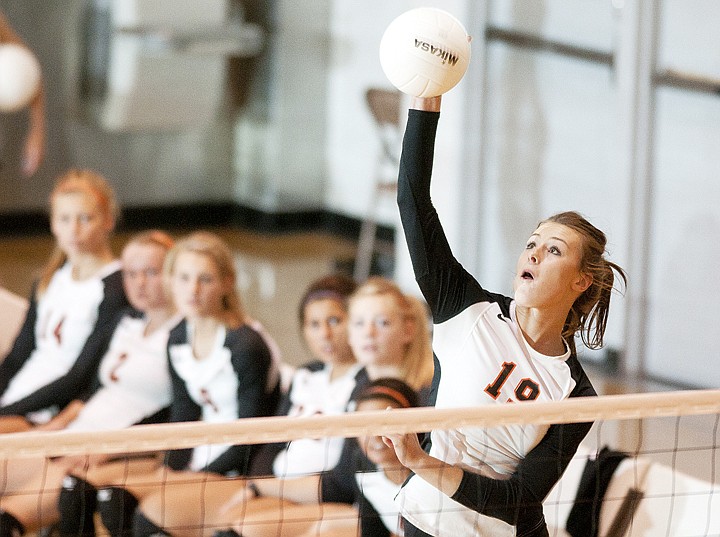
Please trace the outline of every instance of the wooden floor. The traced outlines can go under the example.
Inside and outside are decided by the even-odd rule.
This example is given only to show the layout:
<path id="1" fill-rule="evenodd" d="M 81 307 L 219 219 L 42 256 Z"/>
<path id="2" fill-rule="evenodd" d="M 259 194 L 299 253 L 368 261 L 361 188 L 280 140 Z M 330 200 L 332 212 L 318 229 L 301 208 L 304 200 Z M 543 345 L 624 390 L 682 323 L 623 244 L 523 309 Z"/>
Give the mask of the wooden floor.
<path id="1" fill-rule="evenodd" d="M 301 341 L 297 321 L 297 304 L 306 286 L 315 278 L 340 268 L 352 267 L 357 245 L 353 241 L 322 233 L 266 234 L 234 229 L 216 229 L 218 233 L 230 244 L 235 253 L 238 272 L 238 286 L 247 310 L 263 323 L 279 344 L 285 361 L 294 364 L 304 363 L 310 357 Z M 718 439 L 714 438 L 715 415 L 702 418 L 683 419 L 681 423 L 674 420 L 633 420 L 597 424 L 587 439 L 589 444 L 596 445 L 608 444 L 613 447 L 630 451 L 649 450 L 662 446 L 656 457 L 664 462 L 670 457 L 675 457 L 674 464 L 687 473 L 703 478 L 709 477 L 711 465 L 720 463 L 715 448 L 699 452 L 691 450 L 675 452 L 672 444 L 679 438 L 682 445 L 714 446 Z M 52 238 L 48 235 L 28 237 L 0 237 L 0 285 L 20 295 L 27 296 L 40 267 L 52 250 Z M 604 395 L 637 392 L 657 392 L 673 390 L 673 387 L 612 375 L 592 364 L 586 364 L 586 368 L 599 393 Z M 129 235 L 121 233 L 114 238 L 114 250 L 119 253 Z"/>

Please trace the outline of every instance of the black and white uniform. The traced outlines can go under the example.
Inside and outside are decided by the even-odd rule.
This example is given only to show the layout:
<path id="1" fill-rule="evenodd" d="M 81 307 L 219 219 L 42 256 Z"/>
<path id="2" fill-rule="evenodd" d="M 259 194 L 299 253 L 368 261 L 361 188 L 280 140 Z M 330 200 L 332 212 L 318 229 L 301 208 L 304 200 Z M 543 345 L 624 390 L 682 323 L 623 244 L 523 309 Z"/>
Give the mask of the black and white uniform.
<path id="1" fill-rule="evenodd" d="M 364 454 L 355 438 L 351 438 L 346 441 L 338 464 L 331 470 L 321 474 L 321 501 L 347 503 L 357 505 L 360 517 L 360 537 L 388 537 L 392 534 L 403 535 L 400 523 L 400 511 L 394 500 L 401 486 L 390 481 Z"/>
<path id="2" fill-rule="evenodd" d="M 35 286 L 25 320 L 10 352 L 0 365 L 0 415 L 22 415 L 34 423 L 45 423 L 68 403 L 89 389 L 95 377 L 98 365 L 106 350 L 122 311 L 128 305 L 123 288 L 119 260 L 105 265 L 94 277 L 81 281 L 72 279 L 71 266 L 67 263 L 55 272 L 46 291 L 38 298 Z"/>
<path id="3" fill-rule="evenodd" d="M 183 319 L 170 333 L 168 344 L 168 352 L 173 391 L 170 420 L 174 422 L 201 421 L 209 423 L 224 423 L 244 418 L 273 415 L 279 399 L 279 381 L 268 391 L 268 376 L 273 373 L 273 361 L 270 351 L 262 335 L 246 324 L 232 330 L 219 329 L 214 346 L 209 356 L 197 361 L 192 351 L 192 325 Z M 171 451 L 167 457 L 167 465 L 176 470 L 206 471 L 229 475 L 247 473 L 251 450 L 249 446 L 223 444 L 199 446 L 193 449 Z"/>
<path id="4" fill-rule="evenodd" d="M 435 137 L 439 113 L 410 110 L 403 146 L 398 185 L 398 204 L 417 282 L 432 312 L 434 325 L 433 348 L 439 367 L 434 380 L 437 408 L 463 407 L 531 401 L 548 401 L 597 394 L 576 358 L 571 341 L 564 356 L 554 357 L 539 354 L 525 341 L 517 323 L 514 299 L 485 291 L 453 256 L 430 198 L 430 185 Z M 499 536 L 544 535 L 546 531 L 541 502 L 559 478 L 591 426 L 586 423 L 546 426 L 508 426 L 489 429 L 470 427 L 432 432 L 429 454 L 464 470 L 464 477 L 456 493 L 450 498 L 417 476 L 410 478 L 397 497 L 404 517 L 415 527 L 430 535 L 486 535 Z"/>
<path id="5" fill-rule="evenodd" d="M 130 309 L 123 317 L 114 331 L 108 350 L 102 360 L 98 371 L 97 386 L 76 418 L 66 426 L 66 430 L 96 430 L 119 429 L 140 423 L 159 420 L 158 414 L 169 407 L 172 400 L 172 390 L 167 357 L 167 344 L 170 331 L 181 319 L 177 316 L 170 319 L 146 336 L 147 319 Z"/>
<path id="6" fill-rule="evenodd" d="M 307 368 L 300 368 L 295 372 L 288 396 L 290 407 L 285 415 L 292 417 L 319 415 L 337 415 L 346 412 L 349 401 L 356 387 L 359 373 L 364 366 L 356 364 L 340 377 L 331 380 L 332 365 L 326 365 L 321 369 L 314 371 Z M 330 438 L 305 438 L 292 441 L 281 451 L 277 454 L 273 462 L 273 474 L 277 476 L 290 477 L 296 475 L 321 472 L 333 468 L 339 460 L 344 440 L 341 436 Z"/>

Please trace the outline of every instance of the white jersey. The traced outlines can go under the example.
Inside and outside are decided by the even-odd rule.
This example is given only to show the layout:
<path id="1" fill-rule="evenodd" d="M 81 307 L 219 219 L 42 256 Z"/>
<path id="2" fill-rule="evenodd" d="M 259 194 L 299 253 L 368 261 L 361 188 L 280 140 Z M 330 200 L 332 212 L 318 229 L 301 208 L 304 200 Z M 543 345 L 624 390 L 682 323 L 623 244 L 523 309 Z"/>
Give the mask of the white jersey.
<path id="1" fill-rule="evenodd" d="M 509 320 L 504 319 L 497 302 L 478 302 L 450 320 L 435 326 L 433 346 L 442 366 L 442 380 L 439 385 L 436 403 L 436 408 L 452 408 L 534 401 L 555 401 L 567 398 L 576 385 L 566 361 L 570 354 L 569 350 L 561 356 L 553 357 L 542 355 L 527 344 L 517 324 L 515 313 L 515 302 L 511 304 Z M 473 427 L 432 431 L 433 455 L 443 454 L 442 458 L 448 463 L 497 477 L 512 474 L 517 464 L 539 441 L 548 429 L 549 425 L 511 425 L 492 429 Z M 508 357 L 502 365 L 484 358 L 488 355 Z"/>
<path id="2" fill-rule="evenodd" d="M 356 386 L 356 375 L 362 369 L 362 365 L 356 364 L 340 377 L 331 380 L 332 366 L 327 366 L 317 371 L 301 368 L 294 373 L 290 394 L 291 407 L 288 416 L 337 415 L 346 412 L 349 400 Z M 273 473 L 277 476 L 288 476 L 326 471 L 334 467 L 339 460 L 344 441 L 342 437 L 327 438 L 306 438 L 294 440 L 275 457 L 273 464 Z"/>
<path id="3" fill-rule="evenodd" d="M 208 423 L 227 423 L 238 418 L 238 402 L 237 397 L 238 379 L 231 362 L 231 352 L 224 344 L 227 331 L 222 326 L 218 329 L 213 347 L 209 355 L 200 361 L 196 359 L 192 350 L 192 327 L 188 322 L 189 343 L 170 347 L 169 356 L 174 369 L 184 382 L 189 395 L 195 403 L 201 407 L 202 411 L 201 421 Z M 197 471 L 208 465 L 228 448 L 229 444 L 215 444 L 194 447 L 189 469 Z"/>
<path id="4" fill-rule="evenodd" d="M 383 524 L 391 534 L 395 535 L 402 536 L 403 532 L 401 524 L 401 514 L 398 506 L 393 500 L 400 490 L 400 485 L 392 482 L 387 478 L 382 470 L 380 469 L 370 472 L 356 472 L 355 477 L 358 487 L 362 494 L 375 510 L 380 518 Z"/>
<path id="5" fill-rule="evenodd" d="M 30 356 L 10 382 L 0 401 L 0 407 L 6 406 L 31 394 L 40 388 L 67 374 L 75 362 L 94 328 L 98 317 L 98 308 L 104 297 L 104 286 L 102 278 L 120 269 L 120 261 L 114 261 L 104 266 L 95 276 L 79 282 L 72 278 L 72 267 L 67 263 L 55 272 L 45 292 L 39 297 L 37 305 L 37 321 L 34 329 L 36 345 Z M 34 412 L 28 416 L 33 422 L 46 422 L 56 413 L 57 409 Z"/>
<path id="6" fill-rule="evenodd" d="M 146 337 L 145 332 L 147 324 L 145 319 L 125 315 L 115 330 L 107 352 L 101 362 L 98 375 L 101 386 L 86 403 L 77 417 L 66 428 L 70 430 L 86 430 L 119 429 L 133 425 L 169 406 L 172 399 L 171 382 L 167 362 L 167 342 L 170 329 L 179 322 L 179 317 L 173 317 Z"/>
<path id="7" fill-rule="evenodd" d="M 533 350 L 525 341 L 516 323 L 514 301 L 510 309 L 510 319 L 505 318 L 497 302 L 478 302 L 448 321 L 434 326 L 433 347 L 443 368 L 435 408 L 459 408 L 527 401 L 553 401 L 567 398 L 576 386 L 566 362 L 569 352 L 557 357 L 544 356 Z M 505 479 L 513 472 L 520 461 L 543 437 L 549 425 L 509 425 L 494 428 L 467 427 L 445 430 L 433 430 L 430 455 L 458 467 L 496 479 Z M 494 536 L 514 536 L 516 528 L 500 520 L 484 516 L 459 504 L 417 476 L 413 476 L 401 491 L 397 501 L 403 506 L 403 515 L 417 527 L 430 529 L 440 535 L 461 534 L 471 528 L 481 528 Z M 509 357 L 502 365 L 484 358 L 488 355 Z"/>
<path id="8" fill-rule="evenodd" d="M 170 422 L 203 421 L 209 423 L 225 423 L 239 419 L 271 415 L 276 408 L 280 387 L 275 385 L 271 391 L 266 391 L 267 379 L 272 370 L 273 365 L 271 353 L 262 336 L 247 324 L 231 329 L 222 327 L 217 330 L 214 342 L 209 354 L 201 359 L 197 359 L 192 351 L 193 327 L 189 321 L 183 319 L 170 333 L 168 342 L 169 362 L 173 391 Z M 170 450 L 164 464 L 176 470 L 199 470 L 228 475 L 247 472 L 251 445 L 220 445 L 200 446 L 193 449 Z"/>

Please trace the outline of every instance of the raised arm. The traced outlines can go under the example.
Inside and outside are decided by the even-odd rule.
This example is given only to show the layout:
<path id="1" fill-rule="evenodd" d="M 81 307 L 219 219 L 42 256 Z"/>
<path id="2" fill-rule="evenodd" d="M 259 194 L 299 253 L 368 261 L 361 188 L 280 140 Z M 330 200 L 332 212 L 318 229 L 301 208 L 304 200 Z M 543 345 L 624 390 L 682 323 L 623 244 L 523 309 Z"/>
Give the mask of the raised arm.
<path id="1" fill-rule="evenodd" d="M 29 108 L 29 112 L 28 129 L 23 151 L 22 170 L 25 175 L 29 177 L 35 174 L 43 160 L 45 155 L 46 128 L 45 109 L 45 94 L 42 81 L 38 92 L 30 103 Z"/>
<path id="2" fill-rule="evenodd" d="M 6 42 L 11 43 L 24 44 L 17 33 L 16 33 L 3 14 L 0 11 L 0 43 Z"/>
<path id="3" fill-rule="evenodd" d="M 24 321 L 11 349 L 4 359 L 0 360 L 0 396 L 6 391 L 11 380 L 23 366 L 29 357 L 36 345 L 35 334 L 35 326 L 37 318 L 37 282 L 34 282 L 30 298 L 29 305 Z"/>
<path id="4" fill-rule="evenodd" d="M 483 299 L 484 292 L 476 281 L 460 264 L 453 255 L 430 197 L 430 187 L 434 155 L 435 139 L 439 117 L 441 96 L 427 99 L 416 98 L 412 102 L 405 133 L 399 171 L 397 200 L 402 224 L 414 270 L 416 280 L 432 312 L 434 322 L 438 324 L 452 317 L 473 303 Z"/>
<path id="5" fill-rule="evenodd" d="M 29 104 L 29 112 L 28 129 L 23 152 L 22 172 L 27 176 L 33 175 L 39 167 L 43 159 L 45 151 L 46 126 L 45 111 L 45 98 L 42 80 L 37 93 Z M 13 43 L 28 47 L 14 30 L 0 11 L 0 43 Z"/>

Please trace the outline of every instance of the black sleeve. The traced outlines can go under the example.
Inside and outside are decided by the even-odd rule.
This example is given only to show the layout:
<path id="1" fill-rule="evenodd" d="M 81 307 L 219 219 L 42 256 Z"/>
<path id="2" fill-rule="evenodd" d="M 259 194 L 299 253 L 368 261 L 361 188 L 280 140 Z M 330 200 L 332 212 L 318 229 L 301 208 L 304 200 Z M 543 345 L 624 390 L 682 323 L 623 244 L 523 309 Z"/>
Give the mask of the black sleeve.
<path id="1" fill-rule="evenodd" d="M 323 472 L 320 477 L 321 499 L 322 502 L 333 502 L 353 504 L 358 500 L 359 493 L 355 478 L 358 453 L 360 448 L 356 438 L 347 438 L 344 443 L 340 458 L 336 466 L 330 470 Z"/>
<path id="2" fill-rule="evenodd" d="M 277 405 L 277 389 L 268 393 L 266 389 L 272 365 L 271 353 L 262 337 L 247 325 L 228 333 L 225 344 L 231 351 L 231 360 L 238 379 L 237 397 L 238 405 L 238 419 L 273 415 Z M 225 474 L 231 471 L 236 471 L 243 475 L 248 473 L 251 456 L 257 448 L 246 445 L 236 445 L 229 448 L 209 464 L 205 469 L 210 472 Z"/>
<path id="3" fill-rule="evenodd" d="M 258 445 L 255 453 L 252 458 L 252 464 L 250 470 L 250 475 L 255 476 L 269 476 L 273 475 L 273 464 L 276 457 L 288 446 L 289 442 L 277 442 Z M 282 395 L 275 415 L 280 416 L 286 416 L 292 406 L 290 401 L 289 392 Z"/>
<path id="4" fill-rule="evenodd" d="M 172 362 L 168 358 L 168 363 L 172 389 L 172 399 L 168 422 L 184 422 L 199 421 L 202 414 L 201 407 L 191 398 L 184 382 L 173 367 Z M 190 462 L 192 455 L 192 449 L 170 450 L 165 454 L 165 464 L 174 470 L 184 470 Z M 187 342 L 187 322 L 183 320 L 172 329 L 169 335 L 167 347 Z"/>
<path id="5" fill-rule="evenodd" d="M 29 305 L 24 321 L 11 349 L 4 359 L 0 363 L 0 397 L 5 392 L 11 380 L 23 366 L 35 347 L 35 327 L 37 316 L 37 300 L 36 296 L 37 288 L 37 282 L 34 282 L 32 290 Z"/>
<path id="6" fill-rule="evenodd" d="M 352 484 L 355 490 L 356 500 L 358 508 L 360 520 L 360 537 L 390 537 L 391 534 L 385 525 L 376 507 L 363 494 L 363 492 L 355 476 L 352 476 Z M 353 467 L 356 473 L 371 472 L 377 472 L 382 471 L 373 463 L 369 460 L 361 450 L 357 439 L 352 439 L 355 446 L 351 448 L 353 452 L 354 462 Z M 392 504 L 395 499 L 389 496 L 386 500 L 388 504 Z M 386 509 L 387 505 L 381 505 L 380 510 Z"/>
<path id="7" fill-rule="evenodd" d="M 268 377 L 272 367 L 272 360 L 271 353 L 263 338 L 254 330 L 248 326 L 244 326 L 239 329 L 228 333 L 225 345 L 231 350 L 231 361 L 238 380 L 237 394 L 238 408 L 238 419 L 253 417 L 271 416 L 275 413 L 277 406 L 277 399 L 274 393 L 267 393 Z"/>
<path id="8" fill-rule="evenodd" d="M 578 447 L 589 431 L 593 423 L 568 423 L 551 425 L 542 440 L 520 462 L 509 480 L 498 480 L 465 471 L 460 485 L 452 499 L 473 510 L 517 526 L 518 535 L 530 530 L 543 520 L 542 502 L 560 478 L 577 451 Z M 569 397 L 594 396 L 595 392 L 584 374 Z M 578 362 L 572 356 L 570 362 Z"/>
<path id="9" fill-rule="evenodd" d="M 440 113 L 409 110 L 408 121 L 405 132 L 399 170 L 397 200 L 403 227 L 417 283 L 432 313 L 433 321 L 437 324 L 444 322 L 474 303 L 488 299 L 499 302 L 507 309 L 507 301 L 503 297 L 485 292 L 478 283 L 462 266 L 453 255 L 430 196 L 430 187 L 434 154 L 435 139 Z"/>
<path id="10" fill-rule="evenodd" d="M 187 422 L 198 421 L 202 414 L 201 407 L 191 398 L 184 381 L 179 375 L 175 369 L 171 360 L 169 360 L 169 349 L 173 346 L 185 343 L 187 340 L 187 324 L 184 319 L 169 332 L 167 347 L 168 366 L 171 379 L 172 393 L 172 399 L 169 422 Z"/>
<path id="11" fill-rule="evenodd" d="M 390 537 L 390 532 L 385 525 L 375 507 L 363 495 L 359 495 L 358 508 L 360 519 L 360 537 Z"/>
<path id="12" fill-rule="evenodd" d="M 232 472 L 236 472 L 240 475 L 248 475 L 251 462 L 251 458 L 256 448 L 251 445 L 234 445 L 231 446 L 204 468 L 200 471 L 204 471 L 224 475 Z"/>
<path id="13" fill-rule="evenodd" d="M 350 408 L 350 403 L 354 404 L 355 401 L 360 394 L 365 388 L 371 382 L 367 371 L 365 367 L 363 367 L 356 373 L 355 378 L 355 385 L 352 391 L 350 396 L 348 405 L 347 410 L 354 410 L 354 408 Z"/>
<path id="14" fill-rule="evenodd" d="M 123 310 L 128 306 L 122 283 L 122 273 L 118 270 L 103 279 L 104 289 L 103 299 L 98 308 L 98 317 L 91 333 L 70 370 L 63 376 L 37 390 L 26 397 L 0 409 L 0 414 L 9 415 L 23 415 L 55 405 L 63 407 L 87 390 L 96 374 L 98 365 L 107 348 L 113 332 L 119 320 Z"/>

